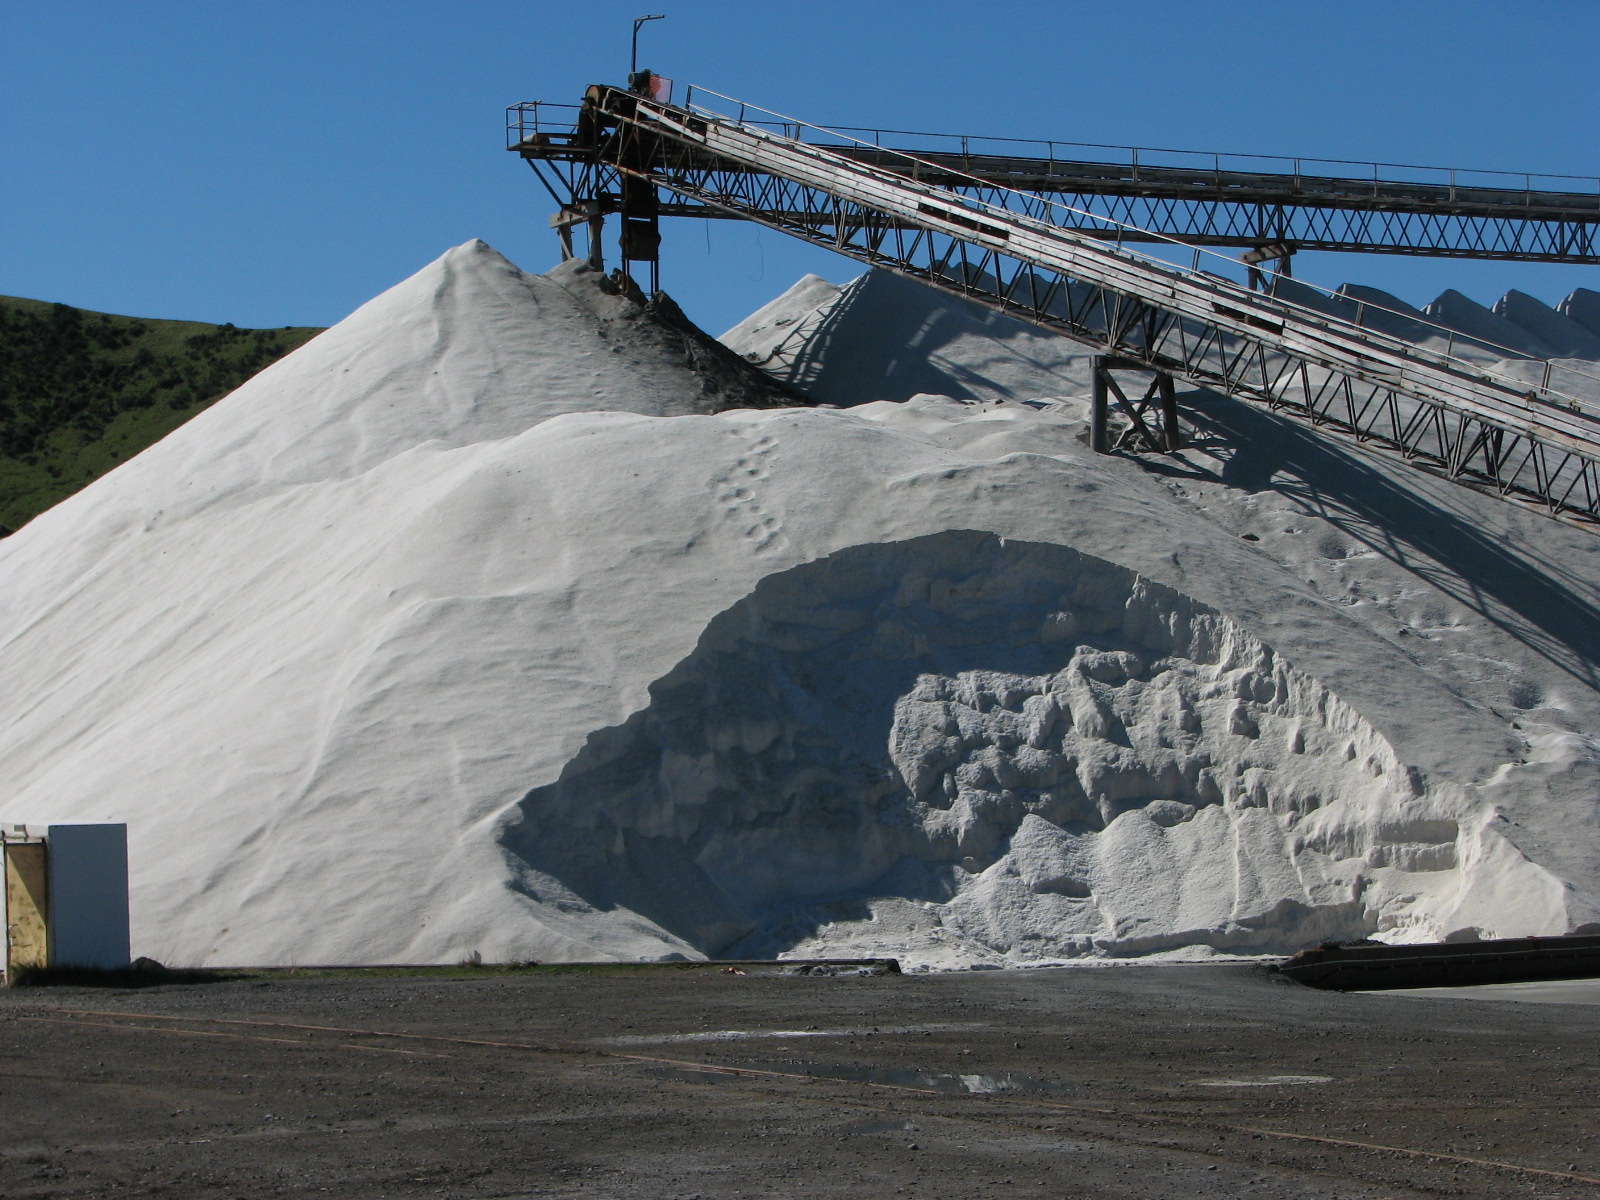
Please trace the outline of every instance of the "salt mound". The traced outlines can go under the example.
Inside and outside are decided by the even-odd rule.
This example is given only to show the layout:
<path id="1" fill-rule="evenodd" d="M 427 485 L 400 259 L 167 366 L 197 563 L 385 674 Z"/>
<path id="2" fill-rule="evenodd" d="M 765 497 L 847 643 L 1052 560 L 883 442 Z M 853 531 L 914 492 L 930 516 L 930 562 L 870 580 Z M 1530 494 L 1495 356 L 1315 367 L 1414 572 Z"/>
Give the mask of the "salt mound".
<path id="1" fill-rule="evenodd" d="M 793 286 L 724 333 L 718 340 L 730 347 L 742 346 L 770 348 L 799 334 L 803 338 L 808 331 L 800 329 L 801 323 L 816 316 L 838 298 L 842 289 L 815 274 L 806 274 Z"/>
<path id="2" fill-rule="evenodd" d="M 1330 294 L 1301 282 L 1291 277 L 1275 274 L 1268 277 L 1267 284 L 1271 294 L 1286 301 L 1341 320 L 1354 321 L 1355 303 L 1343 294 L 1344 288 Z"/>
<path id="3" fill-rule="evenodd" d="M 1021 321 L 931 289 L 890 272 L 874 270 L 839 289 L 811 275 L 722 336 L 722 342 L 773 377 L 801 389 L 817 401 L 842 406 L 880 400 L 901 401 L 922 393 L 981 400 L 1075 396 L 1088 390 L 1089 354 L 1086 348 Z"/>
<path id="4" fill-rule="evenodd" d="M 1429 319 L 1425 313 L 1388 292 L 1364 285 L 1345 283 L 1338 289 L 1337 297 L 1345 303 L 1341 318 L 1398 338 L 1415 342 L 1425 342 L 1442 334 L 1427 323 Z"/>
<path id="5" fill-rule="evenodd" d="M 1445 291 L 1424 309 L 1430 320 L 1501 353 L 1507 350 L 1531 358 L 1546 359 L 1558 356 L 1557 351 L 1534 334 L 1452 289 Z"/>
<path id="6" fill-rule="evenodd" d="M 1057 389 L 1063 377 L 1008 330 L 987 343 L 959 300 L 896 290 L 898 319 L 929 337 L 877 350 L 879 368 L 852 395 L 829 347 L 865 363 L 865 335 L 841 317 L 809 356 L 850 409 L 724 408 L 740 367 L 574 266 L 531 279 L 478 243 L 454 250 L 147 451 L 0 544 L 0 628 L 10 672 L 0 743 L 12 821 L 128 820 L 137 952 L 177 964 L 582 959 L 867 948 L 934 965 L 1022 963 L 1183 947 L 1282 949 L 1325 936 L 1557 933 L 1600 917 L 1595 797 L 1600 794 L 1600 540 L 1235 403 L 1188 395 L 1198 443 L 1164 470 L 1087 451 L 1081 410 L 934 397 L 855 403 L 929 372 L 1002 399 L 1001 371 Z"/>
<path id="7" fill-rule="evenodd" d="M 263 372 L 156 445 L 34 522 L 75 543 L 85 534 L 76 524 L 82 505 L 99 510 L 126 500 L 128 523 L 171 519 L 230 496 L 233 502 L 274 489 L 355 477 L 428 441 L 451 447 L 513 434 L 553 415 L 579 410 L 631 411 L 663 415 L 793 404 L 795 395 L 742 364 L 686 322 L 671 304 L 665 312 L 613 292 L 603 277 L 575 259 L 542 277 L 523 273 L 480 240 L 453 249 Z"/>
<path id="8" fill-rule="evenodd" d="M 1518 291 L 1507 292 L 1492 311 L 1451 290 L 1420 311 L 1381 289 L 1346 283 L 1332 296 L 1288 278 L 1273 277 L 1273 294 L 1303 307 L 1478 364 L 1500 376 L 1584 400 L 1600 400 L 1600 377 L 1592 364 L 1600 358 L 1600 339 L 1565 313 L 1570 309 L 1582 311 L 1583 300 L 1577 291 L 1557 311 Z"/>
<path id="9" fill-rule="evenodd" d="M 1493 308 L 1494 313 L 1512 322 L 1552 350 L 1559 357 L 1600 360 L 1600 337 L 1564 315 L 1523 292 L 1511 290 Z"/>
<path id="10" fill-rule="evenodd" d="M 1600 292 L 1580 288 L 1575 290 L 1558 305 L 1559 312 L 1596 336 L 1600 336 Z"/>
<path id="11" fill-rule="evenodd" d="M 1345 283 L 1331 294 L 1293 279 L 1281 276 L 1270 276 L 1271 295 L 1324 315 L 1390 336 L 1440 350 L 1447 350 L 1457 357 L 1488 363 L 1498 362 L 1504 352 L 1489 351 L 1473 343 L 1453 339 L 1448 330 L 1440 329 L 1427 314 L 1386 291 L 1363 285 Z"/>

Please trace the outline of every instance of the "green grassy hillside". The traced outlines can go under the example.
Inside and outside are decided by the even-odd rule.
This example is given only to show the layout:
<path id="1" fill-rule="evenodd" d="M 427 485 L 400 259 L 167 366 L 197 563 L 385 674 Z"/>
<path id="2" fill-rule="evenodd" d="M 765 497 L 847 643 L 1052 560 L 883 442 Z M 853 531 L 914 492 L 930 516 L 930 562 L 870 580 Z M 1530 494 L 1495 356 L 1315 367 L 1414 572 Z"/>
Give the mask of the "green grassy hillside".
<path id="1" fill-rule="evenodd" d="M 126 317 L 77 309 L 66 305 L 0 296 L 0 524 L 8 533 L 166 435 L 270 363 L 309 340 L 320 329 L 295 327 L 271 330 L 249 330 L 192 322 Z"/>

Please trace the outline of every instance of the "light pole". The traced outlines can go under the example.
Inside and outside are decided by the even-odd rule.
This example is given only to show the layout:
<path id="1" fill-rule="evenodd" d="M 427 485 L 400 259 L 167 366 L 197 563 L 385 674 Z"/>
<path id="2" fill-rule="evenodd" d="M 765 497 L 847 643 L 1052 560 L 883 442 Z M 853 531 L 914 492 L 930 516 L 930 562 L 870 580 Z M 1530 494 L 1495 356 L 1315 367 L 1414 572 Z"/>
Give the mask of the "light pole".
<path id="1" fill-rule="evenodd" d="M 639 30 L 644 23 L 654 20 L 664 19 L 665 14 L 656 14 L 637 17 L 633 20 L 632 49 L 630 61 L 630 87 L 632 83 L 632 76 L 637 73 L 637 50 Z"/>

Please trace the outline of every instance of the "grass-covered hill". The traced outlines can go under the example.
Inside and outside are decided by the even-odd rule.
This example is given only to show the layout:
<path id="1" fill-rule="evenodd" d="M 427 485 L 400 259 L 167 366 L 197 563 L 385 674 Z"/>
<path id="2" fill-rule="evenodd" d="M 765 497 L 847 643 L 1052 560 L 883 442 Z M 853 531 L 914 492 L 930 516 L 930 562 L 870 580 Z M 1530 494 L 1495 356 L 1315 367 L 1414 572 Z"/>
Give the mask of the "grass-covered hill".
<path id="1" fill-rule="evenodd" d="M 312 327 L 252 330 L 194 322 L 117 316 L 40 301 L 0 296 L 0 525 L 8 533 L 167 434 L 264 367 L 321 331 Z"/>

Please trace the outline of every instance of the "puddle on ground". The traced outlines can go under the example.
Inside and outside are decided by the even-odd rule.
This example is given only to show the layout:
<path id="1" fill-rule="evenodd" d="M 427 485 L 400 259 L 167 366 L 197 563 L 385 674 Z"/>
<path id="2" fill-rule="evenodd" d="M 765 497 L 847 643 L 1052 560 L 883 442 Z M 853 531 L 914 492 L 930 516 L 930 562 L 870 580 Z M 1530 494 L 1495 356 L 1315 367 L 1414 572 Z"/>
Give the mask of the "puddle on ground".
<path id="1" fill-rule="evenodd" d="M 1273 1075 L 1239 1079 L 1220 1079 L 1193 1081 L 1194 1086 L 1223 1088 L 1228 1087 L 1271 1087 L 1324 1084 L 1332 1081 L 1332 1077 L 1311 1075 Z"/>
<path id="2" fill-rule="evenodd" d="M 919 1127 L 913 1122 L 902 1119 L 864 1119 L 850 1122 L 837 1128 L 839 1133 L 850 1135 L 866 1135 L 891 1132 L 916 1131 Z"/>
<path id="3" fill-rule="evenodd" d="M 851 1027 L 820 1029 L 814 1027 L 802 1030 L 723 1030 L 634 1035 L 620 1035 L 592 1040 L 593 1045 L 623 1046 L 753 1040 L 779 1040 L 821 1038 L 862 1038 L 887 1035 L 917 1035 L 938 1032 L 958 1032 L 984 1029 L 988 1026 L 980 1021 L 909 1026 Z"/>
<path id="4" fill-rule="evenodd" d="M 742 1064 L 738 1066 L 672 1067 L 652 1068 L 651 1074 L 688 1082 L 723 1083 L 746 1077 L 768 1074 L 929 1090 L 958 1094 L 981 1095 L 1028 1093 L 1068 1093 L 1080 1090 L 1072 1085 L 1037 1079 L 1012 1073 L 986 1074 L 965 1074 L 928 1072 L 904 1069 L 788 1062 Z"/>

